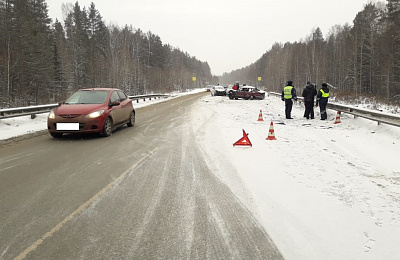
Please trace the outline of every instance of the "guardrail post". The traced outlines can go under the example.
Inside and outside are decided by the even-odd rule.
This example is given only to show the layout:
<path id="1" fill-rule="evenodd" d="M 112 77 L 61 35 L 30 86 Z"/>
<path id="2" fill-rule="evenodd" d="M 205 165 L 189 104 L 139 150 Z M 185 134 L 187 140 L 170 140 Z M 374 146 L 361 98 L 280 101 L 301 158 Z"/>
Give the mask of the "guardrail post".
<path id="1" fill-rule="evenodd" d="M 353 112 L 353 109 L 350 108 L 349 111 L 350 113 Z M 353 113 L 354 119 L 358 117 L 354 114 Z"/>

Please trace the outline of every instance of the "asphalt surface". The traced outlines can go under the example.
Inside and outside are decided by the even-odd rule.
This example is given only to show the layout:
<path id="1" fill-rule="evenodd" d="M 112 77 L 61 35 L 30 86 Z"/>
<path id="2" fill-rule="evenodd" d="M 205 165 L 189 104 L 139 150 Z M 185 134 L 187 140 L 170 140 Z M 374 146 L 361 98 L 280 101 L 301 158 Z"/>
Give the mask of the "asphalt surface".
<path id="1" fill-rule="evenodd" d="M 230 189 L 219 180 L 208 167 L 193 138 L 196 134 L 190 123 L 190 110 L 200 97 L 210 93 L 201 93 L 181 97 L 159 104 L 137 109 L 136 125 L 132 128 L 122 127 L 106 138 L 95 136 L 66 136 L 61 139 L 54 139 L 47 133 L 2 145 L 0 149 L 0 259 L 238 259 L 282 259 L 281 255 L 263 228 L 241 202 L 233 194 Z"/>

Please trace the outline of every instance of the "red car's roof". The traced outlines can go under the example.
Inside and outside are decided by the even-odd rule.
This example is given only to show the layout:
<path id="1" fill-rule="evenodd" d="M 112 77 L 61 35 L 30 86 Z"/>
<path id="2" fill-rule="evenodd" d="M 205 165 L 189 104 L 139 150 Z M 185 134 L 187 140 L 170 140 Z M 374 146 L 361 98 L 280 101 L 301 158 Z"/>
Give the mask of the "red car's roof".
<path id="1" fill-rule="evenodd" d="M 106 91 L 116 90 L 120 90 L 121 89 L 113 88 L 89 88 L 85 89 L 81 89 L 78 91 L 91 91 L 95 90 Z"/>

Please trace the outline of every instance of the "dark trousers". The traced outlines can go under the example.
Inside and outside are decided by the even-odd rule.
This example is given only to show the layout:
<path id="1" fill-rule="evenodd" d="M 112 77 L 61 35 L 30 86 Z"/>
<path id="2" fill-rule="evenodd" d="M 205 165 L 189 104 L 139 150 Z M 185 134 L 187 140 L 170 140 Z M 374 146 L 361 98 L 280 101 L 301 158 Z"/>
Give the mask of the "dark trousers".
<path id="1" fill-rule="evenodd" d="M 285 99 L 285 115 L 287 119 L 291 118 L 291 110 L 292 112 L 293 101 L 290 99 Z"/>
<path id="2" fill-rule="evenodd" d="M 327 115 L 326 108 L 328 102 L 327 100 L 323 100 L 321 99 L 319 103 L 320 109 L 320 115 L 322 120 L 326 120 L 327 119 Z"/>
<path id="3" fill-rule="evenodd" d="M 313 110 L 314 105 L 314 101 L 305 101 L 305 111 L 304 118 L 305 116 L 308 120 L 309 119 L 311 115 L 311 119 L 314 119 L 314 108 Z"/>

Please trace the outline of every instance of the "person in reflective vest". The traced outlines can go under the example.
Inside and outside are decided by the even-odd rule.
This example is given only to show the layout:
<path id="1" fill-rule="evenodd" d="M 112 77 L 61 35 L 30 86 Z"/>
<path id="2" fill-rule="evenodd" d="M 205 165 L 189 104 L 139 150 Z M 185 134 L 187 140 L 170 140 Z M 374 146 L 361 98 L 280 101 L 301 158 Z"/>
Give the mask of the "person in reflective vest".
<path id="1" fill-rule="evenodd" d="M 320 114 L 321 120 L 326 120 L 327 118 L 327 114 L 326 109 L 329 97 L 329 89 L 327 83 L 323 83 L 322 86 L 322 87 L 318 92 L 316 102 L 316 106 L 317 108 L 319 104 L 320 110 Z"/>
<path id="2" fill-rule="evenodd" d="M 286 119 L 294 119 L 291 117 L 291 113 L 293 104 L 292 98 L 293 99 L 296 101 L 297 101 L 296 89 L 294 88 L 293 83 L 292 81 L 288 81 L 287 84 L 287 86 L 283 88 L 281 98 L 285 103 L 285 113 Z"/>

